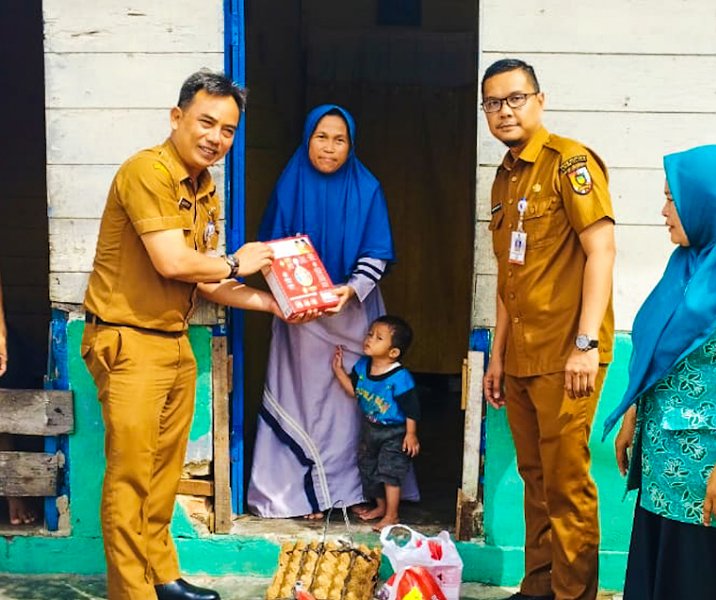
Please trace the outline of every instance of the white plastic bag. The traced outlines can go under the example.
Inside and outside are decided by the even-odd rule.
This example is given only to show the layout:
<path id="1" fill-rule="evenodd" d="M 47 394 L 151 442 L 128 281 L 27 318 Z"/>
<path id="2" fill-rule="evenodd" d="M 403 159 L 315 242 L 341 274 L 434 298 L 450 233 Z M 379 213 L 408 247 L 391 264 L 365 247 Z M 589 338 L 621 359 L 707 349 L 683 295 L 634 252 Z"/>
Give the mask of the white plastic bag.
<path id="1" fill-rule="evenodd" d="M 455 545 L 447 531 L 441 531 L 437 536 L 428 537 L 404 525 L 393 525 L 382 529 L 380 537 L 383 555 L 387 556 L 395 573 L 399 574 L 403 569 L 413 566 L 425 567 L 429 571 L 440 587 L 447 600 L 459 600 L 463 563 L 458 553 Z M 405 535 L 399 538 L 409 537 L 405 543 L 399 545 L 391 534 L 401 529 Z"/>

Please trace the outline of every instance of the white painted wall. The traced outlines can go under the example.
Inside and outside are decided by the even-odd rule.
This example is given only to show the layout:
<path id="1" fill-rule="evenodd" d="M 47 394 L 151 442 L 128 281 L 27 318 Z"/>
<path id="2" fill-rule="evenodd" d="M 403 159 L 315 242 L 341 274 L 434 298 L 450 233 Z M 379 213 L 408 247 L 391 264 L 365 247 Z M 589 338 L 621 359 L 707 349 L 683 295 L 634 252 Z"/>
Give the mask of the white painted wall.
<path id="1" fill-rule="evenodd" d="M 163 142 L 169 132 L 169 110 L 176 102 L 181 84 L 188 75 L 202 67 L 223 70 L 223 4 L 221 0 L 139 0 L 130 4 L 121 0 L 44 0 L 48 211 L 50 238 L 50 297 L 52 302 L 78 304 L 82 301 L 94 253 L 99 221 L 111 180 L 118 166 L 137 150 Z M 213 174 L 223 196 L 223 167 L 216 167 Z"/>
<path id="2" fill-rule="evenodd" d="M 518 57 L 533 65 L 547 98 L 546 127 L 559 134 L 579 140 L 596 151 L 608 164 L 617 225 L 618 254 L 614 295 L 617 330 L 630 330 L 636 311 L 661 274 L 672 249 L 660 215 L 663 198 L 662 155 L 700 144 L 716 143 L 716 4 L 713 0 L 682 0 L 665 4 L 651 0 L 603 0 L 597 3 L 556 0 L 527 0 L 517 3 L 505 3 L 500 0 L 481 0 L 479 75 L 497 58 Z M 474 327 L 495 326 L 495 267 L 488 227 L 491 182 L 505 149 L 490 134 L 481 114 L 478 129 L 478 221 L 476 225 L 475 299 L 472 322 Z"/>

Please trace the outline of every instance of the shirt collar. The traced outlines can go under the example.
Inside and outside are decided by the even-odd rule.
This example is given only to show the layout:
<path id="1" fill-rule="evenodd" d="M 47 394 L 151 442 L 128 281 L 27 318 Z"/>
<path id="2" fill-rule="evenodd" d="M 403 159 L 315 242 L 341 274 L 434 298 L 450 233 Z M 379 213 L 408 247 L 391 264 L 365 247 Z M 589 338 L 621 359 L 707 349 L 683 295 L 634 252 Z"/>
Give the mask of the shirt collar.
<path id="1" fill-rule="evenodd" d="M 191 187 L 191 178 L 171 138 L 167 138 L 165 142 L 161 145 L 162 152 L 164 152 L 170 160 L 168 167 L 172 176 L 181 182 L 187 181 Z M 204 169 L 199 175 L 198 188 L 196 192 L 197 198 L 214 193 L 216 187 L 208 170 Z"/>
<path id="2" fill-rule="evenodd" d="M 542 127 L 534 133 L 517 159 L 513 159 L 511 154 L 508 150 L 503 160 L 502 166 L 508 170 L 510 170 L 517 160 L 521 160 L 525 162 L 534 163 L 545 144 L 550 136 L 549 132 L 543 127 Z"/>

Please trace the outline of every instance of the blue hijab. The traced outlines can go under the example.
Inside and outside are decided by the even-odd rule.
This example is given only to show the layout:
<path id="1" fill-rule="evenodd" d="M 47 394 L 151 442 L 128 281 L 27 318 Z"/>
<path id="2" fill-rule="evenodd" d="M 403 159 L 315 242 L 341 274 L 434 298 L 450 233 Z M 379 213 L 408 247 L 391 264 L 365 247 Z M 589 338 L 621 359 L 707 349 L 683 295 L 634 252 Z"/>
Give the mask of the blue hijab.
<path id="1" fill-rule="evenodd" d="M 702 345 L 716 329 L 716 144 L 664 156 L 664 167 L 667 180 L 676 209 L 690 243 L 688 247 L 676 247 L 661 279 L 644 303 L 635 318 L 632 334 L 633 349 L 629 367 L 629 384 L 621 403 L 606 419 L 604 431 L 605 437 L 618 420 L 637 399 L 667 373 L 677 362 Z"/>
<path id="2" fill-rule="evenodd" d="M 258 238 L 263 241 L 290 236 L 300 233 L 309 235 L 335 285 L 346 282 L 360 257 L 368 257 L 393 262 L 395 258 L 391 230 L 385 197 L 378 181 L 355 155 L 355 123 L 349 112 L 336 105 L 321 105 L 311 111 L 306 118 L 302 144 L 295 152 L 278 180 L 262 219 Z M 348 158 L 341 168 L 331 174 L 324 174 L 313 168 L 308 155 L 309 141 L 320 120 L 330 111 L 337 111 L 347 123 L 351 145 Z"/>

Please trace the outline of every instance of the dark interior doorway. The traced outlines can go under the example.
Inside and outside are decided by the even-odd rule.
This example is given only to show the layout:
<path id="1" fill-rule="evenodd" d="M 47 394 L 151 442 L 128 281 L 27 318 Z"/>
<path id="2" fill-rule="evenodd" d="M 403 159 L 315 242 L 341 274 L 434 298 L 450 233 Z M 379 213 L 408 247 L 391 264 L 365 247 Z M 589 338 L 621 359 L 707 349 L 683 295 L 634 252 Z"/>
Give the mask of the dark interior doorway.
<path id="1" fill-rule="evenodd" d="M 455 495 L 460 479 L 463 424 L 459 393 L 459 374 L 468 343 L 472 279 L 477 101 L 475 62 L 477 43 L 477 0 L 363 0 L 286 2 L 279 0 L 247 0 L 246 57 L 250 98 L 247 116 L 247 239 L 255 238 L 260 218 L 278 176 L 300 141 L 305 115 L 314 106 L 327 102 L 345 105 L 357 122 L 356 153 L 383 184 L 389 206 L 398 262 L 381 284 L 388 310 L 406 318 L 415 329 L 415 342 L 405 362 L 417 376 L 424 414 L 420 428 L 423 451 L 416 464 L 423 500 L 414 515 L 421 520 L 437 518 L 447 523 L 454 519 Z M 246 316 L 246 373 L 247 475 L 250 471 L 252 442 L 261 395 L 269 338 L 269 319 L 253 314 Z"/>
<path id="2" fill-rule="evenodd" d="M 0 265 L 8 333 L 8 371 L 0 380 L 0 388 L 42 388 L 46 369 L 50 310 L 48 282 L 49 261 L 46 174 L 44 71 L 42 5 L 40 0 L 28 0 L 21 2 L 0 2 L 0 112 L 3 116 L 3 157 L 0 163 Z M 23 438 L 14 440 L 17 450 L 42 450 L 42 439 Z M 6 522 L 7 512 L 5 505 L 0 505 L 0 522 Z M 37 507 L 41 513 L 41 501 Z"/>

